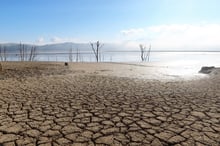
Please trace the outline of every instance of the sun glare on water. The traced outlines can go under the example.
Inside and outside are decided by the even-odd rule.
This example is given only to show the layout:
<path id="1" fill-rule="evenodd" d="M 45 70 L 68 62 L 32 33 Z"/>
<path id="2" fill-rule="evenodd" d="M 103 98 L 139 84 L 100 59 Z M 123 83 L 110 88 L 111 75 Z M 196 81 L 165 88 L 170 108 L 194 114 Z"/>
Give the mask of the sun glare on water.
<path id="1" fill-rule="evenodd" d="M 201 62 L 194 60 L 178 60 L 180 61 L 166 62 L 162 63 L 162 66 L 166 67 L 162 69 L 162 73 L 168 76 L 174 76 L 182 78 L 191 78 L 196 77 L 194 76 L 201 77 L 205 75 L 201 74 L 198 73 L 202 65 L 201 66 Z"/>

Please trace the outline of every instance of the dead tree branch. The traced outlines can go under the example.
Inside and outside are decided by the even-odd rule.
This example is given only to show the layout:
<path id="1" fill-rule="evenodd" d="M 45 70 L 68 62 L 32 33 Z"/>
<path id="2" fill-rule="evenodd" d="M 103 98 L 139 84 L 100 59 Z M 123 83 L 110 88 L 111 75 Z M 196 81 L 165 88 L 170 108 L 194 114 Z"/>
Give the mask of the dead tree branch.
<path id="1" fill-rule="evenodd" d="M 90 43 L 91 46 L 96 59 L 96 62 L 99 62 L 101 59 L 101 50 L 100 50 L 104 45 L 105 44 L 101 44 L 98 40 L 96 43 Z"/>

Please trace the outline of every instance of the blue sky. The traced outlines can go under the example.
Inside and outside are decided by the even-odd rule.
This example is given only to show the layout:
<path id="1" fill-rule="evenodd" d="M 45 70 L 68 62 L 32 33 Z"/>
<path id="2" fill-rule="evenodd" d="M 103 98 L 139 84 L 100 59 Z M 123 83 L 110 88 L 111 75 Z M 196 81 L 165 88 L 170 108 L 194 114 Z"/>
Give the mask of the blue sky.
<path id="1" fill-rule="evenodd" d="M 76 42 L 85 42 L 99 40 L 105 42 L 110 42 L 125 43 L 129 46 L 135 45 L 139 43 L 153 43 L 154 46 L 158 48 L 184 48 L 182 47 L 194 48 L 209 47 L 216 48 L 220 47 L 218 36 L 220 38 L 220 0 L 77 0 L 1 0 L 0 5 L 0 34 L 0 42 L 26 42 L 38 44 L 65 42 L 67 41 Z M 210 37 L 210 40 L 206 40 L 206 37 Z M 206 43 L 200 43 L 204 39 Z"/>

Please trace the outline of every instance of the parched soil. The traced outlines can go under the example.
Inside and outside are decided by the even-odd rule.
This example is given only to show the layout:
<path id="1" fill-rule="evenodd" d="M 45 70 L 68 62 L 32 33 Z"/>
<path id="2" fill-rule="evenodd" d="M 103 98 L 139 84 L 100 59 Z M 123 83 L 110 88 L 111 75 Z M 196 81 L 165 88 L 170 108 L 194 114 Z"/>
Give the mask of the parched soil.
<path id="1" fill-rule="evenodd" d="M 157 146 L 168 146 L 172 145 L 179 146 L 189 146 L 194 145 L 203 146 L 216 146 L 220 145 L 220 81 L 218 77 L 191 81 L 156 81 L 106 76 L 82 73 L 69 72 L 68 69 L 61 67 L 57 73 L 52 69 L 37 76 L 29 74 L 30 70 L 25 69 L 26 73 L 22 73 L 22 80 L 17 73 L 21 73 L 12 69 L 12 71 L 5 69 L 4 74 L 5 78 L 0 81 L 0 145 L 8 146 L 13 145 L 20 146 L 29 145 L 52 146 L 59 145 L 67 146 L 77 145 L 84 146 L 103 145 L 114 145 L 118 146 L 122 145 Z M 65 69 L 65 75 L 58 72 Z M 14 71 L 12 75 L 9 74 Z"/>

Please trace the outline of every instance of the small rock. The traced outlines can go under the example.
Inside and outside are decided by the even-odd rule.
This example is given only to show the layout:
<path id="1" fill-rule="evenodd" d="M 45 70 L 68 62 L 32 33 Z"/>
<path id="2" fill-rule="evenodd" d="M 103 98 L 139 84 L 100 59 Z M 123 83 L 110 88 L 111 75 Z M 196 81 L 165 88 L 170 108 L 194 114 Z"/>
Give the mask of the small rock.
<path id="1" fill-rule="evenodd" d="M 204 66 L 204 68 L 203 66 L 199 72 L 200 73 L 208 74 L 212 72 L 214 68 L 215 70 L 215 67 L 213 66 L 209 66 L 211 67 Z"/>

